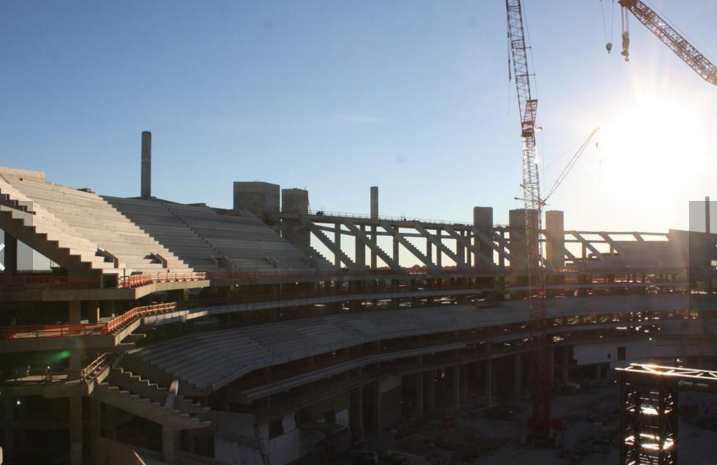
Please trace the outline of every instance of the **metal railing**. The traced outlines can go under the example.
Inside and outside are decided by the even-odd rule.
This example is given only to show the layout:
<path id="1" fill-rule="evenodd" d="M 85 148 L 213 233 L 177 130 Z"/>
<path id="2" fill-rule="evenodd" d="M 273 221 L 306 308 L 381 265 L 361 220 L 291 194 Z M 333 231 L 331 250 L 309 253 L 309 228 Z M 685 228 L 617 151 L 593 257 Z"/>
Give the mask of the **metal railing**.
<path id="1" fill-rule="evenodd" d="M 157 272 L 159 273 L 147 274 L 142 274 L 120 277 L 118 283 L 118 288 L 133 288 L 155 283 L 182 282 L 187 282 L 205 280 L 208 275 L 204 272 L 189 272 L 185 273 Z"/>

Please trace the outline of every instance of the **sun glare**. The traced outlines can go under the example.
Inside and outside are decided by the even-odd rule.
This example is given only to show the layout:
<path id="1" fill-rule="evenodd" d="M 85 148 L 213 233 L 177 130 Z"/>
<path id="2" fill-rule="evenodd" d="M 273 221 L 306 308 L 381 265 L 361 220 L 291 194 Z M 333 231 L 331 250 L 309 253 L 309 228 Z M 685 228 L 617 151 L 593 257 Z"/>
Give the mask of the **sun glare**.
<path id="1" fill-rule="evenodd" d="M 633 187 L 645 192 L 675 188 L 706 173 L 705 169 L 714 163 L 709 156 L 709 131 L 704 127 L 701 109 L 693 104 L 687 104 L 661 96 L 642 96 L 628 104 L 612 118 L 601 125 L 600 147 L 608 173 L 604 180 L 614 189 Z"/>

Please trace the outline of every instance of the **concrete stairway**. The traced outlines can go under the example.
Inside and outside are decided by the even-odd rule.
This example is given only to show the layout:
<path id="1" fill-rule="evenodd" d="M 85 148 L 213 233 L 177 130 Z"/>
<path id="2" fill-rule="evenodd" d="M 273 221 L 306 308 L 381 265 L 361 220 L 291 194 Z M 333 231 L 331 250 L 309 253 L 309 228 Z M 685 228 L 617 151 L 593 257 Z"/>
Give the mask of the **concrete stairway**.
<path id="1" fill-rule="evenodd" d="M 391 256 L 376 243 L 370 240 L 363 231 L 350 220 L 345 217 L 344 224 L 354 235 L 357 241 L 364 243 L 370 249 L 379 257 L 393 270 L 400 273 L 403 273 L 403 269 L 401 268 L 400 264 L 393 260 Z"/>
<path id="2" fill-rule="evenodd" d="M 303 224 L 305 228 L 306 228 L 312 233 L 328 248 L 335 254 L 336 254 L 341 262 L 349 269 L 355 269 L 356 265 L 343 250 L 330 239 L 319 227 L 307 219 Z"/>
<path id="3" fill-rule="evenodd" d="M 171 430 L 181 430 L 203 428 L 208 426 L 209 422 L 201 420 L 197 415 L 203 413 L 204 409 L 189 400 L 176 398 L 173 406 L 165 406 L 168 394 L 167 390 L 120 368 L 114 368 L 111 373 L 107 382 L 97 384 L 92 392 L 91 396 L 105 403 L 135 415 L 157 423 Z"/>

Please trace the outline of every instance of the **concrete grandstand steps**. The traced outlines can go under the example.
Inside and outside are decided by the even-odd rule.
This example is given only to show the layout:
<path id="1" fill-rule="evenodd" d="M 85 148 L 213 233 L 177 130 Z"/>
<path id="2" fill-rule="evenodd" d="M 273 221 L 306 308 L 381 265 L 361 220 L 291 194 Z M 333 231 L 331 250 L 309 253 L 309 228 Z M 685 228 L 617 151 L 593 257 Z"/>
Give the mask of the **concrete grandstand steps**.
<path id="1" fill-rule="evenodd" d="M 74 188 L 50 183 L 38 178 L 27 178 L 11 174 L 5 174 L 4 178 L 17 193 L 3 192 L 10 195 L 21 193 L 26 199 L 15 199 L 32 201 L 36 212 L 48 213 L 45 220 L 39 220 L 42 231 L 48 234 L 48 239 L 55 239 L 62 245 L 67 242 L 70 249 L 82 247 L 81 240 L 87 240 L 93 247 L 85 246 L 86 252 L 95 254 L 98 249 L 105 250 L 115 257 L 128 272 L 157 273 L 164 272 L 191 273 L 192 269 L 100 197 L 93 193 L 81 191 Z M 166 268 L 161 262 L 150 259 L 154 255 L 161 256 L 166 262 Z"/>
<path id="2" fill-rule="evenodd" d="M 171 430 L 182 430 L 208 427 L 209 423 L 178 409 L 164 408 L 161 403 L 139 395 L 128 390 L 123 390 L 118 386 L 107 383 L 100 383 L 95 385 L 91 396 L 105 403 L 161 425 Z"/>
<path id="3" fill-rule="evenodd" d="M 331 262 L 317 250 L 315 248 L 301 240 L 294 230 L 290 227 L 285 227 L 281 229 L 285 238 L 305 254 L 310 257 L 315 261 L 317 268 L 322 269 L 333 269 L 335 268 Z"/>
<path id="4" fill-rule="evenodd" d="M 113 264 L 96 255 L 98 248 L 96 244 L 82 237 L 77 231 L 65 224 L 52 214 L 4 181 L 0 179 L 0 194 L 17 204 L 32 203 L 32 214 L 0 204 L 0 213 L 4 214 L 10 219 L 23 226 L 23 234 L 14 233 L 19 239 L 27 244 L 32 244 L 34 249 L 50 258 L 55 262 L 67 268 L 82 268 L 93 269 L 108 273 L 118 273 Z"/>

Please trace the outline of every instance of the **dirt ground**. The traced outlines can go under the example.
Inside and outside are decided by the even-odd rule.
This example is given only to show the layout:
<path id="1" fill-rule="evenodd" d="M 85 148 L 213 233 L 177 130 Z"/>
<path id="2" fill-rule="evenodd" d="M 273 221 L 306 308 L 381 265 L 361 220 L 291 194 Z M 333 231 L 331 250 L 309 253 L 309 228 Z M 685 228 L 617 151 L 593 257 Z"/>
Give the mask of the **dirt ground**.
<path id="1" fill-rule="evenodd" d="M 471 403 L 456 416 L 444 417 L 412 424 L 408 420 L 398 424 L 389 435 L 367 439 L 369 449 L 381 451 L 396 450 L 416 455 L 407 457 L 410 464 L 617 464 L 619 460 L 618 434 L 619 424 L 619 388 L 611 382 L 584 388 L 580 394 L 553 396 L 553 416 L 562 418 L 565 428 L 562 439 L 562 448 L 521 446 L 525 433 L 526 420 L 530 412 L 530 401 L 526 399 L 509 401 L 491 410 L 479 407 L 477 399 L 474 408 Z M 714 419 L 717 424 L 717 395 L 685 393 L 681 395 L 681 402 L 696 402 L 699 406 L 699 415 L 693 418 L 681 417 L 679 428 L 679 462 L 683 464 L 717 464 L 717 432 L 704 426 L 705 419 Z"/>

